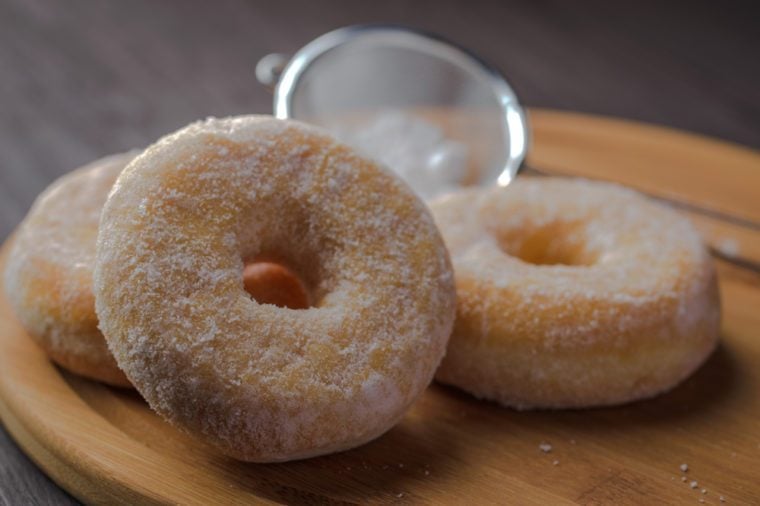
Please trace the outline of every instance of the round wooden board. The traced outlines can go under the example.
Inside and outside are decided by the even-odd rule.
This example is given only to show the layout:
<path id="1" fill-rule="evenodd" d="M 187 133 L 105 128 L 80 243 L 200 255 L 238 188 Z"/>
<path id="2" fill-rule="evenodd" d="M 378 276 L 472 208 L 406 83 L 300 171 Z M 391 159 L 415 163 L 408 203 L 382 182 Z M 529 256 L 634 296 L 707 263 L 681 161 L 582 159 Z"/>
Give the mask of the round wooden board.
<path id="1" fill-rule="evenodd" d="M 0 296 L 0 414 L 7 430 L 44 471 L 75 496 L 88 503 L 129 504 L 151 503 L 226 504 L 261 502 L 310 503 L 450 503 L 589 504 L 696 503 L 719 504 L 720 495 L 730 504 L 752 503 L 760 496 L 760 366 L 760 276 L 757 272 L 721 263 L 720 272 L 724 312 L 723 341 L 718 350 L 694 376 L 670 393 L 653 400 L 617 408 L 553 412 L 518 412 L 476 400 L 456 390 L 433 384 L 400 424 L 376 441 L 349 452 L 297 462 L 272 465 L 246 464 L 227 459 L 162 422 L 134 392 L 114 389 L 67 374 L 51 364 L 16 321 L 5 299 Z M 539 169 L 622 181 L 648 192 L 704 207 L 730 216 L 731 222 L 698 212 L 694 217 L 710 241 L 732 240 L 741 253 L 752 257 L 760 241 L 760 231 L 749 221 L 760 220 L 760 155 L 749 150 L 657 127 L 567 113 L 531 111 L 535 140 L 530 163 Z M 553 446 L 548 454 L 538 448 L 543 442 Z M 690 467 L 686 474 L 678 469 L 684 462 Z"/>

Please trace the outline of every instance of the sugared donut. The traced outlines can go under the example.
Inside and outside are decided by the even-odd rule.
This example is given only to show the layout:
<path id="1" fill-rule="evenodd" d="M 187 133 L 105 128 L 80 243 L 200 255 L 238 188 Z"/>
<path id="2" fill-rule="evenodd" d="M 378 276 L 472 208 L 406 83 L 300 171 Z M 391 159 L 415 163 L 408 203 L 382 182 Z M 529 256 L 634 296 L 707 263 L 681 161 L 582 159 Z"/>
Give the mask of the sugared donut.
<path id="1" fill-rule="evenodd" d="M 719 300 L 713 263 L 693 226 L 675 212 L 618 185 L 580 180 L 521 178 L 506 188 L 471 190 L 439 199 L 431 207 L 451 254 L 457 280 L 458 306 L 456 322 L 446 356 L 436 376 L 439 381 L 456 386 L 477 396 L 521 409 L 586 407 L 617 404 L 650 397 L 672 388 L 696 369 L 717 345 L 720 320 Z"/>
<path id="2" fill-rule="evenodd" d="M 284 266 L 276 262 L 260 261 L 246 265 L 243 274 L 244 288 L 259 304 L 271 304 L 292 309 L 307 309 L 310 305 L 308 291 L 304 283 Z"/>
<path id="3" fill-rule="evenodd" d="M 117 361 L 152 408 L 169 421 L 217 446 L 222 452 L 242 460 L 264 462 L 302 458 L 350 448 L 377 437 L 393 425 L 429 383 L 443 355 L 455 314 L 455 287 L 448 254 L 430 213 L 412 191 L 388 172 L 319 131 L 299 123 L 259 115 L 199 122 L 157 142 L 129 165 L 121 175 L 102 213 L 95 273 L 96 307 L 103 331 Z M 307 286 L 311 307 L 299 310 L 257 303 L 245 292 L 242 277 L 243 259 L 276 257 Z"/>
<path id="4" fill-rule="evenodd" d="M 125 153 L 104 158 L 70 173 L 57 180 L 40 195 L 14 235 L 6 266 L 4 284 L 8 299 L 23 326 L 55 362 L 74 373 L 118 386 L 129 386 L 129 382 L 115 363 L 98 328 L 92 282 L 98 226 L 101 209 L 117 176 L 136 153 Z"/>

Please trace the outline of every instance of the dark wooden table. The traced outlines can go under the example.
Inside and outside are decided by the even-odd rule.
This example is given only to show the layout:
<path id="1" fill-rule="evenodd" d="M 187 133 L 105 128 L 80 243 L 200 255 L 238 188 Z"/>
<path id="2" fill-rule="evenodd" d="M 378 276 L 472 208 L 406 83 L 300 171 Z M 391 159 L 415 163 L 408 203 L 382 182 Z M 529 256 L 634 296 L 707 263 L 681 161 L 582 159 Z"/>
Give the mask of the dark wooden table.
<path id="1" fill-rule="evenodd" d="M 350 1 L 170 1 L 0 0 L 0 239 L 5 238 L 24 215 L 36 195 L 57 176 L 100 156 L 146 145 L 162 135 L 200 117 L 271 111 L 271 96 L 255 82 L 253 70 L 257 59 L 270 52 L 291 52 L 325 31 L 350 23 L 397 22 L 437 32 L 467 46 L 503 70 L 526 105 L 566 109 L 631 118 L 689 130 L 760 148 L 760 21 L 752 2 L 605 2 L 600 0 L 578 3 L 519 1 L 388 1 L 367 3 Z M 0 428 L 0 504 L 66 504 L 76 502 L 39 472 Z"/>

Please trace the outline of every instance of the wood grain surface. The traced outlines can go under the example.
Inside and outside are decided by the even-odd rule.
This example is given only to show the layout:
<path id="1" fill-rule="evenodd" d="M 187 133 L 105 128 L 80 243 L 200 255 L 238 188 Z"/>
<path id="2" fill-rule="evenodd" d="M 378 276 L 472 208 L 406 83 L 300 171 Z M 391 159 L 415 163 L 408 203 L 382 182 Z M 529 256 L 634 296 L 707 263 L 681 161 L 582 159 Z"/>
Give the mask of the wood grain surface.
<path id="1" fill-rule="evenodd" d="M 23 331 L 0 297 L 0 415 L 9 431 L 37 463 L 59 483 L 85 502 L 108 504 L 173 503 L 188 504 L 272 502 L 316 504 L 396 503 L 643 504 L 659 503 L 754 504 L 760 495 L 757 471 L 760 467 L 760 338 L 760 272 L 719 262 L 719 275 L 724 314 L 721 345 L 704 366 L 682 385 L 652 400 L 615 408 L 584 410 L 518 412 L 480 401 L 451 388 L 433 384 L 396 428 L 372 443 L 341 454 L 276 465 L 251 465 L 228 459 L 164 423 L 136 393 L 107 387 L 66 373 L 55 367 Z M 717 202 L 730 202 L 730 195 L 742 196 L 748 184 L 755 193 L 755 200 L 735 199 L 738 205 L 725 211 L 751 215 L 760 212 L 760 171 L 743 172 L 760 163 L 760 153 L 661 128 L 554 111 L 534 110 L 535 147 L 529 163 L 570 175 L 598 175 L 644 189 L 651 186 L 648 170 L 651 155 L 668 161 L 668 170 L 681 176 L 652 189 L 684 203 L 703 192 Z M 732 169 L 716 196 L 707 191 L 717 180 L 711 169 L 719 162 Z M 679 184 L 689 173 L 704 173 L 704 186 Z M 657 146 L 660 152 L 637 157 L 642 145 Z M 719 238 L 731 237 L 732 228 L 718 228 Z M 748 230 L 755 243 L 760 242 L 760 230 Z M 612 160 L 602 155 L 608 150 L 617 154 Z M 700 152 L 698 160 L 688 154 Z"/>
<path id="2" fill-rule="evenodd" d="M 56 177 L 97 157 L 149 143 L 159 136 L 201 116 L 270 111 L 271 97 L 253 81 L 253 67 L 258 58 L 271 51 L 291 52 L 322 32 L 351 23 L 397 22 L 435 31 L 475 50 L 502 70 L 527 104 L 633 118 L 703 133 L 760 148 L 760 34 L 754 2 L 606 2 L 595 0 L 581 4 L 530 1 L 474 2 L 461 0 L 360 2 L 333 0 L 323 2 L 289 1 L 106 0 L 0 0 L 0 238 L 5 238 L 24 215 L 36 195 Z M 66 504 L 74 501 L 42 475 L 0 428 L 0 504 Z M 744 227 L 733 227 L 733 234 L 750 239 Z"/>

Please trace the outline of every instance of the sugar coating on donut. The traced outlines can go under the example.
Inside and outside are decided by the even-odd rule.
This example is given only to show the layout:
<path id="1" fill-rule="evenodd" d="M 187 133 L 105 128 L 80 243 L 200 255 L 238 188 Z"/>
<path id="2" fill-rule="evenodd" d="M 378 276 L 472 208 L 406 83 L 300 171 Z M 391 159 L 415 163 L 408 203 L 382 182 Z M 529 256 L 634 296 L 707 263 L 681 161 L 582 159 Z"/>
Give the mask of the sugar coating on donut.
<path id="1" fill-rule="evenodd" d="M 708 253 L 694 227 L 676 212 L 618 185 L 580 180 L 537 178 L 522 178 L 505 189 L 472 190 L 437 200 L 431 207 L 451 253 L 457 276 L 459 304 L 457 320 L 447 355 L 437 375 L 441 381 L 459 386 L 477 395 L 517 407 L 577 407 L 618 403 L 651 396 L 673 387 L 701 364 L 717 344 L 720 315 L 715 273 Z"/>
<path id="2" fill-rule="evenodd" d="M 388 171 L 359 156 L 320 131 L 295 122 L 253 116 L 198 122 L 157 142 L 129 165 L 117 182 L 102 217 L 95 280 L 100 325 L 119 364 L 153 408 L 170 421 L 205 438 L 229 455 L 252 462 L 285 460 L 341 450 L 368 441 L 390 428 L 428 384 L 445 350 L 455 311 L 453 275 L 446 249 L 425 204 Z M 254 302 L 242 288 L 243 259 L 272 255 L 280 258 L 307 284 L 313 308 L 295 310 Z"/>
<path id="3" fill-rule="evenodd" d="M 131 152 L 103 158 L 57 179 L 38 197 L 28 214 L 15 233 L 5 270 L 4 283 L 8 298 L 23 326 L 58 364 L 78 374 L 121 386 L 129 386 L 128 381 L 114 361 L 97 326 L 92 288 L 92 273 L 95 261 L 96 238 L 101 210 L 112 186 L 121 171 L 138 152 Z"/>

